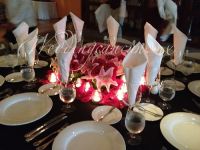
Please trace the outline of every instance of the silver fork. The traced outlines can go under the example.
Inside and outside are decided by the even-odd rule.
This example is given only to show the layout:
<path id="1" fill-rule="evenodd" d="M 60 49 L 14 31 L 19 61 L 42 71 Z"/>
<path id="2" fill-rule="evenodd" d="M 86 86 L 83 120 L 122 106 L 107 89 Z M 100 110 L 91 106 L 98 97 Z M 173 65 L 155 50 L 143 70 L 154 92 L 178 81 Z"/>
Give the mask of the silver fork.
<path id="1" fill-rule="evenodd" d="M 44 150 L 46 148 L 48 148 L 46 147 L 54 141 L 54 138 L 50 139 L 49 141 L 42 145 L 36 148 L 36 150 Z"/>
<path id="2" fill-rule="evenodd" d="M 60 132 L 61 131 L 70 124 L 67 123 L 62 126 L 62 127 L 48 135 L 41 139 L 33 143 L 34 146 L 38 146 L 42 143 L 47 139 L 53 135 Z"/>

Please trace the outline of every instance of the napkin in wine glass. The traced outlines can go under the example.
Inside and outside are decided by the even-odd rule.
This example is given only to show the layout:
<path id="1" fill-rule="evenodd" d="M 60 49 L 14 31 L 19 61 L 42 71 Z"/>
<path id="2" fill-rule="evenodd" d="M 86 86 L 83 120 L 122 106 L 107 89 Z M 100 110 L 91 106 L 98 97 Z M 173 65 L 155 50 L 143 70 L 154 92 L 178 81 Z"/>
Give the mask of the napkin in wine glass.
<path id="1" fill-rule="evenodd" d="M 64 17 L 53 25 L 53 27 L 55 31 L 56 34 L 55 35 L 56 40 L 59 46 L 62 47 L 64 43 L 65 39 L 66 25 L 67 20 L 67 16 L 64 16 Z"/>
<path id="2" fill-rule="evenodd" d="M 128 14 L 126 8 L 126 1 L 125 0 L 121 0 L 121 2 L 119 10 L 119 17 L 120 17 L 124 18 L 128 16 Z"/>
<path id="3" fill-rule="evenodd" d="M 171 0 L 157 0 L 157 4 L 160 17 L 164 19 L 165 21 L 166 19 L 169 23 L 165 28 L 162 34 L 162 35 L 171 34 L 173 33 L 173 24 L 175 24 L 176 26 L 178 13 L 177 11 L 177 7 L 176 3 Z"/>
<path id="4" fill-rule="evenodd" d="M 119 27 L 119 23 L 111 16 L 109 17 L 108 17 L 107 21 L 107 25 L 109 36 L 110 44 L 113 46 L 115 46 L 117 39 L 117 35 Z"/>
<path id="5" fill-rule="evenodd" d="M 26 22 L 21 22 L 17 27 L 17 28 L 12 31 L 16 39 L 18 47 L 18 55 L 19 55 L 23 58 L 25 57 L 24 42 L 28 36 L 28 32 L 29 28 L 28 24 L 24 23 Z"/>
<path id="6" fill-rule="evenodd" d="M 149 34 L 155 39 L 156 39 L 158 32 L 150 23 L 146 22 L 144 27 L 144 31 L 145 43 L 147 43 L 147 35 Z"/>
<path id="7" fill-rule="evenodd" d="M 147 58 L 148 64 L 147 62 L 146 75 L 146 81 L 148 85 L 153 85 L 157 76 L 158 72 L 159 72 L 160 68 L 161 61 L 164 53 L 164 50 L 162 46 L 149 34 L 147 36 L 147 43 L 146 43 L 147 45 L 145 53 Z"/>
<path id="8" fill-rule="evenodd" d="M 173 28 L 174 33 L 173 37 L 174 51 L 174 64 L 176 65 L 180 64 L 183 60 L 183 56 L 187 41 L 187 36 L 183 33 L 174 25 Z"/>
<path id="9" fill-rule="evenodd" d="M 146 57 L 144 53 L 144 48 L 142 44 L 141 43 L 137 43 L 126 56 L 123 61 L 123 65 L 126 79 L 126 83 L 128 91 L 128 97 L 129 105 L 133 106 L 135 103 L 136 96 L 138 89 L 138 88 L 140 84 L 141 78 L 143 75 L 145 71 L 145 66 L 146 68 L 147 61 Z"/>
<path id="10" fill-rule="evenodd" d="M 96 9 L 95 14 L 95 18 L 96 18 L 99 30 L 100 34 L 101 33 L 107 29 L 106 21 L 107 19 L 111 14 L 111 9 L 109 5 L 107 4 L 102 4 Z"/>
<path id="11" fill-rule="evenodd" d="M 75 47 L 76 49 L 77 40 L 76 35 L 74 35 L 69 38 L 69 39 L 64 42 L 64 46 L 58 50 L 56 50 L 56 55 L 57 59 L 60 72 L 62 82 L 67 83 L 68 81 L 70 68 L 70 64 L 74 53 Z"/>
<path id="12" fill-rule="evenodd" d="M 37 44 L 38 36 L 38 28 L 37 28 L 29 34 L 25 42 L 24 41 L 24 46 L 26 54 L 26 60 L 28 61 L 28 65 L 30 66 L 34 66 L 35 58 L 36 44 Z"/>
<path id="13" fill-rule="evenodd" d="M 84 21 L 82 20 L 74 14 L 71 12 L 70 11 L 70 15 L 72 19 L 72 20 L 75 30 L 77 38 L 77 41 L 80 42 L 82 38 L 82 32 L 84 24 Z"/>

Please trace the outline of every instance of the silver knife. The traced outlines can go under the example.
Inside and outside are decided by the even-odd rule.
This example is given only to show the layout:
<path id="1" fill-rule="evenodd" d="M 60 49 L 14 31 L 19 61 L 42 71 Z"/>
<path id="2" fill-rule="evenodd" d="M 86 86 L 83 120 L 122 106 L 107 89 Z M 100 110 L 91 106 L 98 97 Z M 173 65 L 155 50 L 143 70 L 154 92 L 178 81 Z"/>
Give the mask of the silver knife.
<path id="1" fill-rule="evenodd" d="M 56 116 L 45 123 L 37 128 L 25 134 L 24 137 L 27 138 L 31 136 L 37 132 L 42 129 L 49 124 L 54 122 L 58 119 L 64 116 L 66 114 L 64 113 L 61 114 L 57 116 Z"/>
<path id="2" fill-rule="evenodd" d="M 97 122 L 101 121 L 115 109 L 115 107 L 113 106 L 107 111 L 109 112 L 107 112 L 98 119 L 96 120 Z"/>
<path id="3" fill-rule="evenodd" d="M 67 116 L 64 116 L 54 122 L 51 123 L 46 126 L 42 129 L 35 133 L 25 139 L 28 143 L 29 142 L 34 139 L 34 138 L 38 136 L 42 133 L 45 132 L 45 131 L 58 123 L 67 118 Z"/>

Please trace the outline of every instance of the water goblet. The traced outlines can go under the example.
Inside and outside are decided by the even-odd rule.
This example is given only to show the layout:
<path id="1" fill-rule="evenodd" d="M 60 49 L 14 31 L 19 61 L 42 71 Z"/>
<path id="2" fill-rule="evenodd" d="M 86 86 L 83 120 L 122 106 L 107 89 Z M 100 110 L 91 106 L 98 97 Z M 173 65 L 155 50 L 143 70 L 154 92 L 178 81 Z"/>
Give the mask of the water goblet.
<path id="1" fill-rule="evenodd" d="M 163 80 L 161 83 L 159 93 L 160 98 L 164 101 L 163 102 L 159 102 L 158 105 L 162 110 L 167 110 L 171 108 L 171 105 L 165 102 L 172 100 L 175 96 L 176 82 L 176 81 L 172 79 L 172 81 L 171 79 L 169 83 L 168 81 L 170 80 Z M 173 82 L 175 83 L 172 83 Z"/>
<path id="2" fill-rule="evenodd" d="M 28 82 L 24 87 L 26 89 L 31 89 L 35 87 L 36 86 L 32 83 L 31 82 L 35 77 L 35 72 L 33 67 L 31 66 L 22 66 L 21 72 L 22 76 L 23 79 Z"/>
<path id="3" fill-rule="evenodd" d="M 62 107 L 62 111 L 66 113 L 70 113 L 74 111 L 75 109 L 76 108 L 72 105 L 71 104 L 75 99 L 76 95 L 76 91 L 74 87 L 63 87 L 60 91 L 59 93 L 59 97 L 62 102 L 66 104 Z"/>
<path id="4" fill-rule="evenodd" d="M 142 139 L 140 135 L 138 134 L 140 133 L 144 130 L 145 126 L 145 118 L 142 113 L 139 112 L 134 110 L 133 108 L 128 108 L 125 119 L 125 126 L 128 131 L 129 131 L 129 135 L 127 143 L 130 145 L 139 145 L 141 143 Z M 135 107 L 137 107 L 136 105 Z"/>

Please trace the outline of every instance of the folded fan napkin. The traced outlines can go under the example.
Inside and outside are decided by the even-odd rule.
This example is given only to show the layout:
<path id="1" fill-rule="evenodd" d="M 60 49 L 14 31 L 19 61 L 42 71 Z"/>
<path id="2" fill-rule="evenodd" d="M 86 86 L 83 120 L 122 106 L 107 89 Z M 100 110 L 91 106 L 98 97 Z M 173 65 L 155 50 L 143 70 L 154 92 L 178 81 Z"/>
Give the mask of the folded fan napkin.
<path id="1" fill-rule="evenodd" d="M 183 56 L 187 41 L 187 36 L 183 33 L 175 26 L 173 28 L 174 33 L 173 37 L 174 51 L 174 64 L 177 65 L 181 63 L 182 61 Z"/>
<path id="2" fill-rule="evenodd" d="M 25 57 L 24 42 L 26 39 L 28 35 L 29 28 L 28 24 L 27 24 L 24 22 L 23 22 L 19 24 L 16 29 L 12 31 L 16 39 L 18 47 L 18 55 L 19 55 L 23 58 Z"/>
<path id="3" fill-rule="evenodd" d="M 84 21 L 82 20 L 74 14 L 71 12 L 70 11 L 70 15 L 72 19 L 72 20 L 75 30 L 77 38 L 77 41 L 80 42 L 82 37 L 82 32 L 84 24 Z"/>
<path id="4" fill-rule="evenodd" d="M 107 25 L 109 36 L 110 44 L 113 46 L 115 46 L 117 39 L 117 35 L 119 27 L 119 23 L 111 16 L 107 19 Z"/>
<path id="5" fill-rule="evenodd" d="M 143 76 L 147 62 L 146 55 L 145 57 L 143 45 L 141 43 L 137 43 L 132 49 L 126 56 L 123 61 L 123 65 L 126 79 L 126 83 L 128 91 L 128 97 L 129 105 L 133 106 L 135 103 L 136 95 L 138 90 L 139 84 L 140 86 L 141 77 Z"/>
<path id="6" fill-rule="evenodd" d="M 37 28 L 29 34 L 24 44 L 25 51 L 26 55 L 26 58 L 28 62 L 29 67 L 30 66 L 34 66 L 35 58 L 36 44 L 37 44 L 38 36 L 38 28 Z"/>
<path id="7" fill-rule="evenodd" d="M 106 21 L 107 19 L 111 14 L 111 9 L 109 5 L 107 4 L 102 4 L 96 9 L 95 14 L 95 18 L 96 18 L 99 30 L 100 34 L 101 33 L 107 29 Z"/>
<path id="8" fill-rule="evenodd" d="M 70 65 L 72 57 L 73 57 L 74 51 L 76 47 L 77 41 L 76 35 L 73 35 L 73 36 L 69 38 L 69 39 L 64 42 L 64 46 L 58 50 L 56 50 L 56 54 L 59 68 L 62 81 L 63 82 L 67 83 L 68 81 L 69 73 L 70 69 Z"/>
<path id="9" fill-rule="evenodd" d="M 157 76 L 158 73 L 160 69 L 160 66 L 164 51 L 163 47 L 149 34 L 147 36 L 147 48 L 145 52 L 146 52 L 147 60 L 148 60 L 146 72 L 146 81 L 148 85 L 153 85 Z"/>
<path id="10" fill-rule="evenodd" d="M 66 16 L 64 17 L 53 25 L 54 31 L 55 29 L 56 37 L 55 35 L 56 39 L 56 40 L 59 46 L 62 47 L 64 43 L 65 39 L 66 26 L 67 18 Z"/>

